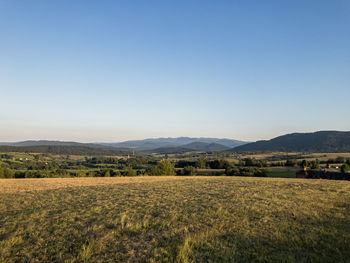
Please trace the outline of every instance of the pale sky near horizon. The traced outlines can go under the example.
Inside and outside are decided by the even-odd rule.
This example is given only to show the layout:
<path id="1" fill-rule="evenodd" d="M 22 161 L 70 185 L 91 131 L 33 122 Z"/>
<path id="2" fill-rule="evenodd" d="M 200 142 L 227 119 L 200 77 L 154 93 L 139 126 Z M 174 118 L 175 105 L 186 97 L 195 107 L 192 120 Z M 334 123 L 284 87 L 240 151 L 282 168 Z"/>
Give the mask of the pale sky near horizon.
<path id="1" fill-rule="evenodd" d="M 227 1 L 89 1 L 0 0 L 0 141 L 16 141 L 32 139 L 71 140 L 83 142 L 106 142 L 153 137 L 215 137 L 254 141 L 260 139 L 267 139 L 287 133 L 323 130 L 350 130 L 350 0 L 307 0 L 285 1 L 272 0 L 264 1 L 253 0 Z"/>

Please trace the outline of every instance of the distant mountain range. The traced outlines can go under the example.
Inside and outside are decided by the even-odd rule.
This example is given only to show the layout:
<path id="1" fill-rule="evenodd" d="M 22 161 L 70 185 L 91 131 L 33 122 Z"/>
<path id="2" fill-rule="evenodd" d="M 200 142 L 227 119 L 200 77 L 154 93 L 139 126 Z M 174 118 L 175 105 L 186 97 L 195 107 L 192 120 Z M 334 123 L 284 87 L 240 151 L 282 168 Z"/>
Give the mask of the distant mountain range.
<path id="1" fill-rule="evenodd" d="M 74 149 L 76 149 L 77 154 L 86 153 L 89 155 L 112 154 L 136 152 L 165 154 L 189 152 L 193 151 L 212 152 L 225 151 L 237 146 L 247 143 L 242 141 L 228 139 L 208 138 L 200 138 L 180 137 L 178 138 L 156 138 L 141 140 L 137 140 L 114 143 L 82 143 L 66 141 L 32 140 L 10 143 L 0 143 L 0 151 L 23 151 L 28 152 L 32 151 L 47 152 L 61 154 L 74 154 Z M 68 147 L 65 152 L 64 147 Z"/>
<path id="2" fill-rule="evenodd" d="M 294 133 L 281 136 L 275 138 L 270 140 L 259 141 L 239 146 L 232 149 L 229 151 L 236 152 L 246 152 L 269 151 L 294 152 L 350 152 L 350 132 L 332 131 L 320 131 L 312 133 Z"/>
<path id="3" fill-rule="evenodd" d="M 28 141 L 13 142 L 9 143 L 5 142 L 0 142 L 0 145 L 15 146 L 27 147 L 28 146 L 90 146 L 101 147 L 101 145 L 89 143 L 81 143 L 70 141 L 61 141 L 41 140 L 26 140 Z"/>
<path id="4" fill-rule="evenodd" d="M 128 148 L 132 149 L 136 151 L 142 151 L 151 152 L 156 149 L 156 152 L 160 152 L 162 148 L 167 149 L 174 149 L 178 147 L 197 151 L 204 151 L 208 150 L 213 151 L 222 151 L 227 149 L 236 147 L 247 143 L 247 142 L 229 139 L 209 138 L 201 138 L 180 137 L 176 138 L 155 138 L 140 140 L 133 140 L 117 143 L 102 143 L 102 145 L 117 147 Z"/>
<path id="5" fill-rule="evenodd" d="M 0 143 L 0 152 L 20 152 L 34 152 L 64 154 L 109 155 L 129 154 L 135 152 L 147 154 L 156 153 L 161 154 L 182 153 L 195 151 L 204 152 L 264 152 L 268 151 L 293 152 L 350 152 L 350 132 L 330 131 L 321 131 L 312 133 L 296 133 L 280 136 L 270 140 L 259 141 L 251 143 L 236 140 L 212 138 L 191 138 L 187 137 L 171 138 L 156 138 L 141 140 L 136 140 L 114 143 L 85 143 L 58 141 L 49 141 L 45 140 L 35 141 L 27 141 L 12 143 Z"/>
<path id="6" fill-rule="evenodd" d="M 18 146 L 0 145 L 0 153 L 7 152 L 14 152 L 37 153 L 47 153 L 65 155 L 77 155 L 100 156 L 108 156 L 123 155 L 127 155 L 132 153 L 130 150 L 110 147 L 95 147 L 81 146 L 73 145 L 75 146 L 67 145 L 46 145 L 24 146 Z"/>
<path id="7" fill-rule="evenodd" d="M 181 146 L 173 147 L 162 147 L 154 149 L 148 150 L 143 150 L 143 152 L 148 153 L 168 154 L 175 153 L 181 153 L 197 151 L 204 152 L 220 152 L 225 151 L 230 149 L 230 148 L 221 144 L 215 143 L 194 142 Z"/>

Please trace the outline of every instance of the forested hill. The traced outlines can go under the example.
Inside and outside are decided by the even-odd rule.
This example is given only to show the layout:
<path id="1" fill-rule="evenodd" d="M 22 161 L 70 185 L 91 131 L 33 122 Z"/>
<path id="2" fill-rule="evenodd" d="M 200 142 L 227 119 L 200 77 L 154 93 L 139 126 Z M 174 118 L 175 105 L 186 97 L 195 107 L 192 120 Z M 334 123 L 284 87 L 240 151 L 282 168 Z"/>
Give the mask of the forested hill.
<path id="1" fill-rule="evenodd" d="M 153 138 L 141 140 L 128 141 L 115 143 L 82 143 L 71 141 L 34 140 L 30 140 L 17 142 L 0 142 L 0 146 L 32 147 L 36 148 L 12 148 L 16 151 L 20 149 L 31 151 L 33 149 L 37 151 L 39 148 L 40 152 L 56 151 L 53 153 L 59 153 L 69 151 L 78 152 L 78 154 L 87 151 L 89 155 L 94 155 L 95 152 L 101 155 L 107 150 L 107 155 L 112 155 L 108 152 L 117 152 L 117 154 L 121 151 L 153 153 L 173 153 L 197 151 L 223 151 L 247 143 L 247 142 L 230 139 L 210 138 L 202 138 L 179 137 L 177 138 Z M 75 148 L 68 148 L 71 146 L 75 146 Z M 97 149 L 90 149 L 92 148 L 99 148 Z"/>
<path id="2" fill-rule="evenodd" d="M 50 153 L 54 154 L 75 155 L 120 155 L 129 154 L 131 151 L 127 149 L 109 148 L 104 148 L 81 146 L 56 145 L 55 145 L 41 145 L 37 146 L 0 146 L 0 152 L 16 152 L 39 153 Z"/>
<path id="3" fill-rule="evenodd" d="M 171 149 L 178 151 L 181 147 L 191 149 L 200 147 L 200 150 L 206 150 L 204 149 L 207 145 L 211 145 L 210 150 L 219 151 L 224 150 L 227 148 L 232 148 L 247 143 L 247 142 L 230 139 L 210 138 L 204 138 L 202 137 L 198 138 L 182 137 L 172 138 L 151 138 L 142 140 L 138 140 L 128 141 L 116 143 L 98 143 L 104 145 L 118 147 L 128 148 L 132 149 L 136 151 L 152 151 L 152 150 L 165 148 L 172 151 Z M 214 147 L 218 145 L 221 147 Z"/>
<path id="4" fill-rule="evenodd" d="M 289 134 L 277 137 L 273 139 L 264 141 L 258 141 L 254 143 L 250 143 L 240 146 L 234 148 L 229 151 L 236 152 L 268 151 L 296 152 L 350 152 L 350 132 L 330 131 L 318 131 L 320 132 L 308 133 L 297 133 Z"/>

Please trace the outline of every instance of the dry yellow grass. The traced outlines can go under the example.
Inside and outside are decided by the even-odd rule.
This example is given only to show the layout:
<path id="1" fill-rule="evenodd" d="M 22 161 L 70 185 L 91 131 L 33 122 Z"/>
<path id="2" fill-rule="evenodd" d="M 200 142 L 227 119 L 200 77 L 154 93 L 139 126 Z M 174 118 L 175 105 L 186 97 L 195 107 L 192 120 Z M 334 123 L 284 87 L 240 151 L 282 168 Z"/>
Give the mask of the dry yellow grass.
<path id="1" fill-rule="evenodd" d="M 164 177 L 146 176 L 141 176 L 137 177 L 109 177 L 105 178 L 101 177 L 91 178 L 86 177 L 78 178 L 49 178 L 17 179 L 0 179 L 0 193 L 10 193 L 23 192 L 45 190 L 49 190 L 53 189 L 74 187 L 89 186 L 97 186 L 119 184 L 133 183 L 152 182 L 170 181 L 177 180 L 185 180 L 191 178 L 189 177 L 163 176 Z"/>
<path id="2" fill-rule="evenodd" d="M 0 180 L 0 262 L 337 262 L 350 262 L 350 182 L 342 181 L 272 178 L 220 177 L 203 177 L 144 177 L 122 178 L 64 178 L 46 179 Z"/>
<path id="3" fill-rule="evenodd" d="M 164 182 L 187 180 L 193 179 L 200 180 L 217 180 L 217 178 L 212 176 L 140 176 L 136 177 L 109 177 L 105 178 L 101 177 L 88 178 L 90 177 L 74 178 L 37 178 L 15 179 L 0 179 L 0 194 L 26 192 L 48 190 L 63 188 L 67 188 L 87 186 L 98 186 L 118 184 L 141 183 Z M 224 178 L 229 178 L 234 181 L 241 181 L 242 179 L 246 181 L 254 181 L 258 180 L 276 182 L 275 181 L 292 183 L 293 182 L 306 182 L 310 184 L 323 185 L 325 182 L 329 185 L 335 185 L 339 182 L 334 181 L 299 179 L 295 178 L 291 179 L 281 178 L 259 178 L 259 179 L 252 177 L 221 177 Z M 342 182 L 346 184 L 350 182 Z"/>

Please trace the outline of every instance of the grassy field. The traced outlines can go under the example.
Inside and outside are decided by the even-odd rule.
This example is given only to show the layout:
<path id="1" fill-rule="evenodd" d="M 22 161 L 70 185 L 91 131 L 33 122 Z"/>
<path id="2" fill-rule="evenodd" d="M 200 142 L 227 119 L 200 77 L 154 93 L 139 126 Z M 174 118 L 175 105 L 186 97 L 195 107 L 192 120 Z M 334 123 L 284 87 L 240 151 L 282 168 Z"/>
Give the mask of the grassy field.
<path id="1" fill-rule="evenodd" d="M 300 168 L 290 167 L 272 167 L 268 169 L 267 174 L 268 177 L 285 178 L 296 178 L 296 172 L 300 170 Z"/>
<path id="2" fill-rule="evenodd" d="M 265 178 L 220 177 L 138 177 L 134 178 L 74 178 L 0 180 L 0 262 L 260 262 L 350 262 L 350 182 L 339 181 Z"/>

